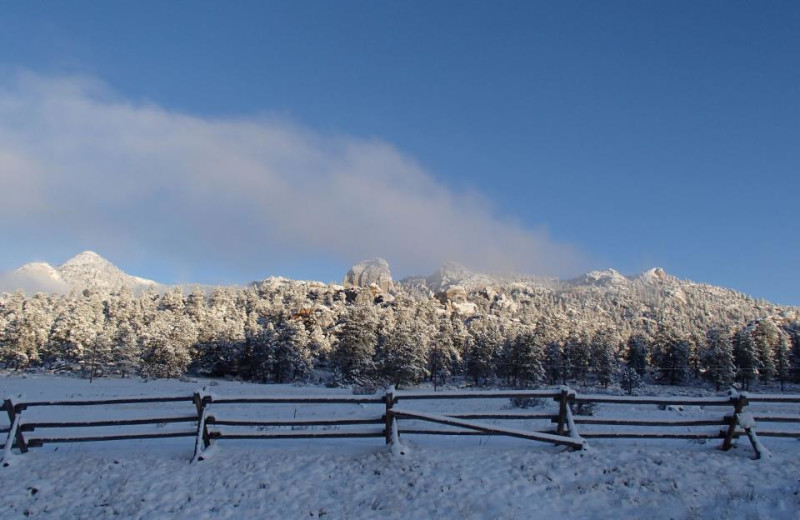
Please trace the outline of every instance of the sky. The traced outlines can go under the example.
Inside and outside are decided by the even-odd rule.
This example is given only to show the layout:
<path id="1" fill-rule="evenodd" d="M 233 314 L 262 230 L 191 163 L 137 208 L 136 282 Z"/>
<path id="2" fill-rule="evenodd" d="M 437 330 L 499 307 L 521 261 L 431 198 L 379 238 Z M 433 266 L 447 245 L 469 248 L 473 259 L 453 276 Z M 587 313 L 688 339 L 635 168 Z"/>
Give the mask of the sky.
<path id="1" fill-rule="evenodd" d="M 573 2 L 361 1 L 317 2 L 42 2 L 2 3 L 0 19 L 0 272 L 36 260 L 58 264 L 85 249 L 95 250 L 128 272 L 167 283 L 241 283 L 274 275 L 338 282 L 352 263 L 379 255 L 388 259 L 395 277 L 432 272 L 442 261 L 455 260 L 477 270 L 571 277 L 588 270 L 612 267 L 629 275 L 657 266 L 681 278 L 725 286 L 780 303 L 800 305 L 798 192 L 800 183 L 800 4 L 792 1 L 756 2 Z"/>

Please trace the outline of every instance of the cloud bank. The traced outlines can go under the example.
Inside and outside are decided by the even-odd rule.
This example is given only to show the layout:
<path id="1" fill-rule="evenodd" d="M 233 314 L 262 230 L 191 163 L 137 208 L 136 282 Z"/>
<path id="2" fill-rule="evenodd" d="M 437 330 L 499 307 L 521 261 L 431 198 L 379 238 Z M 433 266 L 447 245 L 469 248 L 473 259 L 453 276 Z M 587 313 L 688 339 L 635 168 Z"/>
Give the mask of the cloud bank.
<path id="1" fill-rule="evenodd" d="M 273 264 L 314 259 L 344 263 L 383 255 L 398 273 L 429 272 L 445 260 L 456 260 L 476 270 L 558 275 L 574 272 L 579 258 L 573 247 L 553 241 L 543 228 L 532 228 L 497 217 L 489 202 L 476 195 L 454 190 L 437 180 L 410 157 L 384 141 L 337 135 L 324 135 L 288 122 L 265 118 L 203 118 L 121 98 L 102 84 L 90 79 L 19 74 L 0 88 L 0 220 L 18 236 L 27 234 L 45 240 L 88 242 L 99 252 L 147 255 L 190 269 L 199 259 L 244 272 L 261 269 L 265 277 Z"/>

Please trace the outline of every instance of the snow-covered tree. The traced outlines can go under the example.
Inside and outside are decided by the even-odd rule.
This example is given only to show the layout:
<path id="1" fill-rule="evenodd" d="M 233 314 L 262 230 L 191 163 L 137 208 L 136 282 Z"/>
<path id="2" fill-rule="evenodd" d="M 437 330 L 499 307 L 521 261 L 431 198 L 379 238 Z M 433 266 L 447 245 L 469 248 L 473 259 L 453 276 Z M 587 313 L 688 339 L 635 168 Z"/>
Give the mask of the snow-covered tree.
<path id="1" fill-rule="evenodd" d="M 739 329 L 734 335 L 733 344 L 734 358 L 738 375 L 741 381 L 743 389 L 748 390 L 751 381 L 757 372 L 759 362 L 757 348 L 751 332 L 747 327 Z"/>
<path id="2" fill-rule="evenodd" d="M 275 329 L 274 342 L 272 346 L 274 362 L 273 367 L 274 380 L 279 383 L 286 381 L 292 381 L 306 376 L 312 366 L 312 361 L 309 349 L 310 338 L 304 326 L 298 319 L 287 319 L 280 322 Z"/>
<path id="3" fill-rule="evenodd" d="M 190 350 L 196 339 L 197 333 L 193 323 L 187 316 L 169 311 L 164 311 L 157 314 L 156 318 L 142 331 L 140 338 L 141 347 L 143 352 L 141 371 L 144 376 L 158 378 L 177 378 L 184 374 L 191 360 Z"/>
<path id="4" fill-rule="evenodd" d="M 85 368 L 87 360 L 87 351 L 91 351 L 97 337 L 102 331 L 105 323 L 104 306 L 99 294 L 88 290 L 78 294 L 72 293 L 68 298 L 68 307 L 62 308 L 62 313 L 55 318 L 50 338 L 54 350 L 60 359 L 64 360 L 70 368 Z"/>
<path id="5" fill-rule="evenodd" d="M 706 368 L 706 377 L 716 385 L 717 391 L 724 385 L 729 385 L 735 380 L 736 374 L 736 368 L 732 342 L 729 334 L 726 330 L 718 328 L 714 328 L 708 331 L 705 343 L 703 362 Z"/>
<path id="6" fill-rule="evenodd" d="M 379 374 L 384 378 L 396 385 L 406 385 L 420 382 L 427 374 L 424 338 L 411 313 L 411 309 L 407 306 L 402 306 L 397 309 L 395 317 L 395 326 L 383 344 L 376 352 L 376 362 Z"/>
<path id="7" fill-rule="evenodd" d="M 620 370 L 620 383 L 623 389 L 625 389 L 629 395 L 633 393 L 633 389 L 640 387 L 643 383 L 638 371 L 628 366 Z"/>
<path id="8" fill-rule="evenodd" d="M 561 342 L 557 341 L 551 341 L 546 345 L 545 350 L 544 365 L 546 376 L 551 385 L 559 383 L 566 384 L 566 379 L 569 372 L 568 367 L 564 366 L 565 361 L 569 359 L 565 353 Z"/>
<path id="9" fill-rule="evenodd" d="M 785 383 L 790 378 L 791 358 L 791 349 L 789 336 L 784 331 L 780 331 L 778 339 L 774 349 L 773 356 L 775 371 L 774 376 L 779 380 L 781 391 L 783 391 Z"/>
<path id="10" fill-rule="evenodd" d="M 467 350 L 465 359 L 467 374 L 474 380 L 475 384 L 487 384 L 494 379 L 497 367 L 496 361 L 500 351 L 503 339 L 500 329 L 495 320 L 490 317 L 470 321 L 470 336 L 468 340 Z"/>
<path id="11" fill-rule="evenodd" d="M 373 357 L 377 343 L 377 323 L 375 311 L 372 306 L 364 304 L 352 305 L 348 310 L 331 359 L 336 379 L 341 383 L 359 385 L 373 383 L 376 374 Z"/>
<path id="12" fill-rule="evenodd" d="M 591 354 L 592 364 L 597 381 L 606 388 L 613 381 L 613 375 L 616 370 L 616 350 L 617 352 L 616 337 L 614 331 L 608 329 L 604 329 L 599 331 L 593 336 L 591 346 Z"/>
<path id="13" fill-rule="evenodd" d="M 113 349 L 111 354 L 113 369 L 123 377 L 125 377 L 136 374 L 139 370 L 141 364 L 142 356 L 141 346 L 138 339 L 139 334 L 130 322 L 123 321 L 115 329 L 112 341 Z"/>
<path id="14" fill-rule="evenodd" d="M 654 363 L 660 375 L 661 380 L 673 385 L 684 381 L 688 374 L 689 370 L 689 364 L 690 348 L 688 339 L 674 330 L 669 329 L 665 327 L 660 327 L 654 338 L 653 351 L 653 357 Z"/>
<path id="15" fill-rule="evenodd" d="M 428 350 L 428 371 L 435 389 L 452 375 L 457 366 L 459 355 L 454 325 L 452 320 L 446 316 L 441 316 L 437 321 L 437 327 Z"/>
<path id="16" fill-rule="evenodd" d="M 548 334 L 545 328 L 541 326 L 534 329 L 528 328 L 522 330 L 507 341 L 506 346 L 507 353 L 504 357 L 508 365 L 507 374 L 514 386 L 527 386 L 538 383 L 544 380 L 546 376 L 544 365 L 545 357 L 545 349 L 548 343 Z"/>
<path id="17" fill-rule="evenodd" d="M 775 372 L 774 352 L 780 341 L 780 332 L 778 328 L 771 319 L 763 319 L 757 323 L 752 332 L 752 337 L 755 344 L 758 362 L 758 372 L 761 377 L 763 383 L 766 385 Z"/>
<path id="18" fill-rule="evenodd" d="M 647 338 L 640 333 L 638 334 L 632 334 L 627 341 L 625 355 L 625 361 L 628 367 L 636 371 L 641 379 L 646 374 L 648 366 L 649 351 Z"/>
<path id="19" fill-rule="evenodd" d="M 791 351 L 790 356 L 790 372 L 793 377 L 794 382 L 800 382 L 800 325 L 796 324 L 792 328 L 790 332 Z"/>
<path id="20" fill-rule="evenodd" d="M 573 331 L 567 338 L 564 344 L 561 361 L 562 378 L 570 378 L 585 384 L 587 377 L 592 366 L 592 348 L 591 339 L 588 333 L 584 331 Z"/>

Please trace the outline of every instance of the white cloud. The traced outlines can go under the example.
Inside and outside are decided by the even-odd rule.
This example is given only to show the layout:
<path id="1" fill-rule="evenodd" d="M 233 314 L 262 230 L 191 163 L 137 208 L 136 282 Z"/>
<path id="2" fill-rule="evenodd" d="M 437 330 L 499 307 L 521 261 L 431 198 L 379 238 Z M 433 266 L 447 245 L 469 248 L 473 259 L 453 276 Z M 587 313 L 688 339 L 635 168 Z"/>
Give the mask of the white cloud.
<path id="1" fill-rule="evenodd" d="M 543 228 L 532 229 L 497 217 L 489 203 L 478 196 L 454 192 L 393 146 L 380 140 L 324 135 L 286 122 L 269 119 L 212 119 L 172 112 L 161 107 L 124 101 L 99 83 L 83 78 L 56 78 L 24 74 L 0 88 L 0 218 L 20 231 L 67 240 L 89 240 L 99 252 L 139 250 L 189 267 L 200 254 L 204 259 L 244 271 L 262 265 L 266 277 L 273 262 L 320 258 L 346 263 L 374 256 L 386 257 L 396 273 L 428 272 L 445 260 L 454 259 L 478 270 L 525 272 L 539 274 L 564 274 L 576 270 L 578 255 L 572 247 L 554 242 Z"/>

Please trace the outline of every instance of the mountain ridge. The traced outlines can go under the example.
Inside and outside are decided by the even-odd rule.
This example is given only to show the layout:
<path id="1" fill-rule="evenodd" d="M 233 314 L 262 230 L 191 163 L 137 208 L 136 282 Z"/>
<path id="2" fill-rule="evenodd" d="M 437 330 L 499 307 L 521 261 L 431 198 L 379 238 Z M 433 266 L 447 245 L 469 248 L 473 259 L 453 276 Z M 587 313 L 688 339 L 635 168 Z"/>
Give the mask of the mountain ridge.
<path id="1" fill-rule="evenodd" d="M 429 298 L 446 293 L 455 287 L 457 291 L 474 291 L 492 288 L 514 287 L 550 291 L 556 294 L 594 292 L 606 294 L 635 293 L 658 289 L 677 302 L 686 301 L 685 290 L 690 287 L 699 287 L 711 297 L 726 297 L 733 294 L 746 299 L 759 300 L 734 289 L 681 279 L 669 274 L 662 267 L 654 267 L 636 274 L 624 275 L 612 268 L 591 271 L 570 279 L 562 279 L 520 274 L 502 275 L 473 272 L 458 262 L 448 261 L 432 274 L 406 277 L 397 281 L 391 281 L 388 263 L 383 258 L 364 261 L 354 265 L 349 274 L 357 267 L 373 263 L 382 265 L 385 269 L 381 284 L 391 292 L 403 291 L 416 298 Z M 29 262 L 0 279 L 0 293 L 10 293 L 22 288 L 24 292 L 65 293 L 71 290 L 91 289 L 110 292 L 126 287 L 136 292 L 149 289 L 164 290 L 169 287 L 200 287 L 196 284 L 168 285 L 126 273 L 96 252 L 87 250 L 76 255 L 57 267 L 45 262 Z M 365 287 L 375 280 L 366 276 L 363 283 Z M 347 285 L 358 287 L 354 279 Z M 287 278 L 286 282 L 300 282 Z M 253 284 L 259 283 L 263 280 L 253 280 Z M 795 308 L 788 304 L 780 307 Z"/>
<path id="2" fill-rule="evenodd" d="M 26 292 L 64 293 L 73 290 L 91 289 L 105 291 L 114 291 L 126 286 L 134 291 L 139 291 L 163 286 L 155 281 L 127 274 L 112 263 L 94 251 L 87 250 L 76 255 L 57 267 L 45 262 L 31 262 L 23 265 L 0 280 L 0 292 L 13 292 L 20 289 Z"/>

